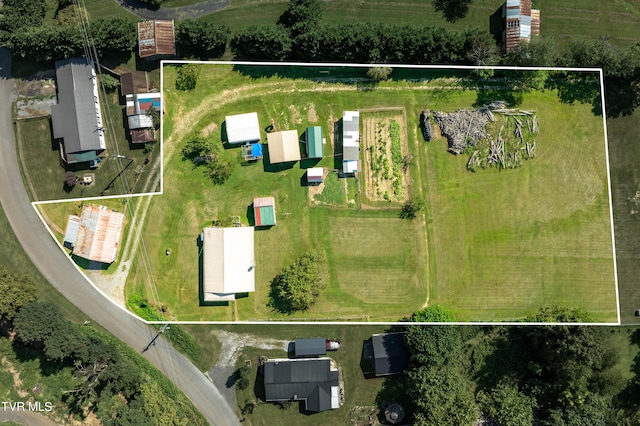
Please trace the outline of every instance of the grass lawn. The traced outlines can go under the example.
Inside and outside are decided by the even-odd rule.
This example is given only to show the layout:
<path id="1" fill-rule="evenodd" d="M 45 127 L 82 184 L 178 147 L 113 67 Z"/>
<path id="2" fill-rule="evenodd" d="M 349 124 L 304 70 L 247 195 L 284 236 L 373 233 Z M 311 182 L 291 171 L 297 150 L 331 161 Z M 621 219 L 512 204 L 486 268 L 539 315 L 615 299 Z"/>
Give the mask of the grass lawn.
<path id="1" fill-rule="evenodd" d="M 51 121 L 49 117 L 17 121 L 16 128 L 17 144 L 22 161 L 22 169 L 25 185 L 31 194 L 31 198 L 35 201 L 91 197 L 155 191 L 150 184 L 157 175 L 152 175 L 154 159 L 159 161 L 160 144 L 155 144 L 149 157 L 151 161 L 148 165 L 143 165 L 147 155 L 142 147 L 128 143 L 123 120 L 123 106 L 118 104 L 118 96 L 117 92 L 103 97 L 103 118 L 113 131 L 107 133 L 107 154 L 111 156 L 104 158 L 98 169 L 89 169 L 88 166 L 71 165 L 66 167 L 81 178 L 86 173 L 94 175 L 94 183 L 90 185 L 77 184 L 71 189 L 64 188 L 65 170 L 58 148 L 52 141 Z M 125 159 L 116 159 L 114 155 L 124 155 Z"/>
<path id="2" fill-rule="evenodd" d="M 607 35 L 613 44 L 630 45 L 638 41 L 635 29 L 640 23 L 640 5 L 636 2 L 604 2 L 595 0 L 583 1 L 540 0 L 537 6 L 541 11 L 541 34 L 553 36 L 560 44 L 568 44 L 576 38 L 596 38 Z M 407 25 L 438 26 L 460 31 L 469 28 L 477 28 L 489 29 L 489 18 L 504 2 L 500 0 L 476 0 L 471 3 L 465 17 L 453 23 L 447 21 L 440 12 L 436 12 L 430 3 L 422 0 L 408 0 L 400 2 L 385 0 L 369 0 L 365 2 L 356 2 L 345 0 L 330 0 L 321 2 L 323 21 L 336 24 L 348 24 L 353 22 L 353 17 L 357 16 L 358 21 L 381 22 Z M 273 0 L 257 2 L 250 0 L 231 0 L 230 5 L 220 11 L 199 19 L 206 20 L 226 25 L 233 29 L 242 29 L 252 25 L 267 25 L 274 24 L 287 7 L 287 0 Z"/>
<path id="3" fill-rule="evenodd" d="M 165 183 L 163 196 L 153 199 L 143 234 L 152 272 L 138 264 L 133 267 L 126 290 L 127 295 L 137 294 L 164 305 L 180 320 L 375 320 L 397 321 L 429 302 L 454 308 L 460 320 L 512 320 L 528 315 L 544 305 L 557 303 L 585 308 L 599 321 L 615 321 L 615 299 L 602 119 L 591 114 L 589 105 L 562 105 L 553 91 L 526 94 L 522 108 L 537 110 L 542 130 L 538 137 L 538 157 L 521 168 L 499 172 L 494 169 L 467 172 L 465 155 L 455 157 L 447 153 L 444 139 L 428 144 L 419 142 L 417 126 L 408 125 L 409 150 L 416 157 L 411 170 L 411 195 L 422 197 L 427 205 L 424 220 L 406 221 L 398 219 L 398 208 L 352 205 L 348 207 L 334 200 L 356 198 L 360 189 L 353 178 L 343 191 L 329 177 L 328 206 L 310 202 L 299 163 L 286 169 L 265 161 L 243 166 L 238 148 L 221 149 L 220 127 L 225 115 L 256 110 L 262 124 L 275 120 L 279 129 L 296 128 L 301 132 L 309 124 L 321 125 L 328 142 L 320 166 L 333 168 L 332 146 L 333 134 L 327 133 L 344 110 L 358 108 L 405 107 L 409 123 L 416 122 L 421 108 L 450 111 L 473 104 L 477 94 L 472 90 L 457 90 L 455 81 L 433 79 L 429 83 L 389 82 L 363 90 L 357 84 L 319 83 L 304 79 L 286 79 L 277 75 L 258 78 L 234 71 L 230 65 L 203 66 L 196 91 L 180 94 L 174 89 L 175 67 L 165 68 Z M 254 196 L 275 196 L 278 226 L 255 232 L 256 292 L 227 306 L 198 307 L 198 251 L 195 240 L 203 228 L 217 218 L 238 214 L 244 224 L 251 224 L 249 208 Z M 325 253 L 324 278 L 326 289 L 311 311 L 289 316 L 274 313 L 267 307 L 270 281 L 286 265 L 309 248 Z M 223 156 L 237 165 L 227 184 L 214 187 L 202 171 L 179 157 L 184 135 L 207 128 Z"/>
<path id="4" fill-rule="evenodd" d="M 618 278 L 619 282 L 621 319 L 623 323 L 638 323 L 640 319 L 634 316 L 635 309 L 640 309 L 640 290 L 637 285 L 637 278 L 640 274 L 640 242 L 638 238 L 640 231 L 640 171 L 637 166 L 640 159 L 640 137 L 638 133 L 638 121 L 640 115 L 637 111 L 631 115 L 608 120 L 609 149 L 612 179 L 612 195 L 613 199 Z"/>
<path id="5" fill-rule="evenodd" d="M 591 115 L 589 105 L 568 105 L 557 102 L 553 91 L 526 95 L 522 108 L 537 111 L 541 126 L 537 139 L 542 149 L 534 160 L 526 163 L 519 169 L 497 172 L 493 169 L 470 173 L 464 169 L 467 159 L 462 156 L 453 158 L 445 152 L 443 141 L 434 143 L 420 151 L 427 173 L 429 220 L 433 222 L 429 252 L 435 262 L 431 285 L 435 303 L 451 307 L 465 320 L 517 318 L 524 312 L 532 312 L 539 306 L 555 304 L 581 307 L 591 312 L 598 321 L 615 321 L 615 298 L 604 139 L 602 118 Z"/>

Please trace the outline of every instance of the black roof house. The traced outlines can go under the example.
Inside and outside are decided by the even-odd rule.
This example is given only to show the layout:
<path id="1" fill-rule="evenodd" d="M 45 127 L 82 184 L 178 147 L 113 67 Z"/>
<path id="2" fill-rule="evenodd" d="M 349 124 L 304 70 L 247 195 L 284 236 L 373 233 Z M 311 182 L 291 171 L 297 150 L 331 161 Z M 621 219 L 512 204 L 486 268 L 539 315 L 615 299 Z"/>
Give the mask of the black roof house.
<path id="1" fill-rule="evenodd" d="M 305 400 L 305 410 L 313 412 L 320 412 L 339 407 L 338 386 L 338 369 L 331 369 L 331 360 L 326 358 L 310 359 L 278 359 L 268 360 L 264 365 L 264 375 L 265 397 L 266 401 L 271 402 L 297 400 Z"/>
<path id="2" fill-rule="evenodd" d="M 326 355 L 326 338 L 305 338 L 303 339 L 296 339 L 294 345 L 296 358 L 315 357 Z"/>
<path id="3" fill-rule="evenodd" d="M 372 335 L 372 339 L 375 376 L 382 376 L 396 374 L 403 372 L 408 366 L 410 355 L 404 343 L 403 332 L 392 332 L 394 333 L 376 334 Z"/>

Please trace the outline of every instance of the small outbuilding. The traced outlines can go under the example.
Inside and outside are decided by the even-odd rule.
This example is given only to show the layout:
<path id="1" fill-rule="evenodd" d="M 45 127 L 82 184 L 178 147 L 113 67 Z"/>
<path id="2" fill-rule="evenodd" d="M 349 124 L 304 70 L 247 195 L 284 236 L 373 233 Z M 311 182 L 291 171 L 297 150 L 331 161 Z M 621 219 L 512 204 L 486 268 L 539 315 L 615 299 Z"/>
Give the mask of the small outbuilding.
<path id="1" fill-rule="evenodd" d="M 269 161 L 273 164 L 278 163 L 293 162 L 301 160 L 299 141 L 297 130 L 287 130 L 285 131 L 273 132 L 268 134 Z"/>
<path id="2" fill-rule="evenodd" d="M 302 339 L 295 339 L 294 343 L 295 357 L 298 358 L 303 358 L 318 357 L 326 355 L 326 350 L 327 342 L 325 338 L 304 338 Z"/>
<path id="3" fill-rule="evenodd" d="M 324 173 L 324 169 L 321 167 L 314 167 L 316 168 L 311 168 L 307 169 L 306 173 L 307 179 L 307 183 L 310 185 L 317 185 L 323 182 Z"/>
<path id="4" fill-rule="evenodd" d="M 125 73 L 120 76 L 120 85 L 121 93 L 123 97 L 134 94 L 143 94 L 149 92 L 149 85 L 147 73 L 146 71 L 135 71 L 133 72 Z"/>
<path id="5" fill-rule="evenodd" d="M 305 135 L 306 153 L 308 158 L 323 158 L 323 147 L 322 128 L 319 126 L 310 126 L 305 130 Z"/>
<path id="6" fill-rule="evenodd" d="M 373 359 L 375 372 L 375 376 L 382 376 L 398 374 L 406 370 L 408 366 L 410 355 L 404 343 L 403 332 L 391 332 L 393 333 L 376 334 L 372 335 Z"/>
<path id="7" fill-rule="evenodd" d="M 254 227 L 239 227 L 223 228 L 213 227 L 204 229 L 200 236 L 202 247 L 202 277 L 203 301 L 224 301 L 235 300 L 237 294 L 242 293 L 255 292 L 255 286 L 254 231 Z"/>
<path id="8" fill-rule="evenodd" d="M 272 226 L 276 225 L 275 202 L 274 197 L 262 197 L 260 198 L 254 198 L 253 203 L 254 214 L 255 222 L 255 226 L 260 227 Z"/>
<path id="9" fill-rule="evenodd" d="M 175 42 L 174 20 L 149 20 L 138 23 L 138 49 L 139 57 L 144 59 L 151 60 L 175 56 L 176 53 Z"/>
<path id="10" fill-rule="evenodd" d="M 250 113 L 239 114 L 228 116 L 226 116 L 225 121 L 227 140 L 229 144 L 250 144 L 259 142 L 261 138 L 260 133 L 260 127 L 257 114 L 255 111 Z"/>

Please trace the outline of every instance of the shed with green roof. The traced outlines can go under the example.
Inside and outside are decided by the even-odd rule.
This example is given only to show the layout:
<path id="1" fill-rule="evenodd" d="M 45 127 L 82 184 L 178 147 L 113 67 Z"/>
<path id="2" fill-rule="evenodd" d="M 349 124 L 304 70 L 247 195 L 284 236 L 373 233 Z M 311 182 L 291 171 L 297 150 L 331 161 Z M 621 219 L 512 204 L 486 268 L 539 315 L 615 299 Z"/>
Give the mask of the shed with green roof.
<path id="1" fill-rule="evenodd" d="M 275 201 L 274 197 L 262 197 L 258 198 L 254 198 L 253 205 L 255 222 L 255 226 L 259 227 L 268 226 L 273 226 L 276 224 L 275 205 Z"/>
<path id="2" fill-rule="evenodd" d="M 309 126 L 306 130 L 306 138 L 305 138 L 307 154 L 308 158 L 323 158 L 323 145 L 322 130 L 320 126 Z"/>

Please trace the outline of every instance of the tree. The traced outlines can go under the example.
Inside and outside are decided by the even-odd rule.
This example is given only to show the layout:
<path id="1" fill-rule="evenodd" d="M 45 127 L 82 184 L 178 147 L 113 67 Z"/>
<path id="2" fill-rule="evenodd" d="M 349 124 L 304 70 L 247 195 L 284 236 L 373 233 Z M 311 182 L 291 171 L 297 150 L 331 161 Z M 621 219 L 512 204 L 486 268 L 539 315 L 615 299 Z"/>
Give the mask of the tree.
<path id="1" fill-rule="evenodd" d="M 462 340 L 460 332 L 458 328 L 453 326 L 419 326 L 415 325 L 408 328 L 404 338 L 406 346 L 411 356 L 411 360 L 417 364 L 422 365 L 438 367 L 450 363 L 455 360 L 462 346 Z"/>
<path id="2" fill-rule="evenodd" d="M 393 70 L 391 67 L 370 67 L 367 72 L 367 76 L 372 79 L 378 81 L 383 81 L 388 79 L 391 74 Z"/>
<path id="3" fill-rule="evenodd" d="M 110 75 L 105 73 L 101 73 L 100 75 L 100 79 L 101 83 L 104 87 L 107 92 L 111 92 L 115 91 L 120 84 L 119 80 L 114 77 Z"/>
<path id="4" fill-rule="evenodd" d="M 432 0 L 433 7 L 436 11 L 441 12 L 444 18 L 449 22 L 453 23 L 465 17 L 468 11 L 469 6 L 472 0 Z"/>
<path id="5" fill-rule="evenodd" d="M 194 90 L 197 84 L 200 69 L 197 64 L 183 64 L 178 67 L 177 72 L 177 76 L 175 84 L 177 90 L 182 91 L 187 91 Z"/>
<path id="6" fill-rule="evenodd" d="M 245 389 L 250 385 L 250 380 L 251 368 L 245 365 L 236 370 L 235 375 L 236 380 L 235 385 L 241 390 Z"/>
<path id="7" fill-rule="evenodd" d="M 43 344 L 45 353 L 48 359 L 55 360 L 62 360 L 72 355 L 75 350 L 83 347 L 85 343 L 79 333 L 63 316 L 56 306 L 45 302 L 31 302 L 21 308 L 14 318 L 14 329 L 21 341 L 27 344 Z"/>
<path id="8" fill-rule="evenodd" d="M 290 265 L 284 268 L 280 274 L 276 276 L 272 282 L 271 299 L 269 305 L 276 310 L 283 313 L 291 313 L 295 311 L 306 311 L 315 303 L 321 292 L 324 287 L 321 278 L 319 265 L 321 260 L 319 255 L 314 252 L 307 252 L 298 258 Z"/>
<path id="9" fill-rule="evenodd" d="M 497 386 L 487 392 L 480 391 L 476 397 L 483 409 L 483 412 L 496 421 L 501 426 L 531 426 L 533 421 L 533 410 L 536 406 L 536 402 L 534 398 L 525 395 L 519 391 L 516 385 L 507 380 L 501 380 Z"/>
<path id="10" fill-rule="evenodd" d="M 35 299 L 36 288 L 31 279 L 25 275 L 19 275 L 11 273 L 4 268 L 0 268 L 0 321 L 12 321 L 19 310 L 24 306 L 34 301 Z"/>
<path id="11" fill-rule="evenodd" d="M 277 23 L 290 31 L 292 37 L 295 37 L 316 27 L 322 18 L 322 12 L 319 0 L 290 0 L 288 4 L 287 8 L 279 18 Z"/>
<path id="12" fill-rule="evenodd" d="M 414 405 L 414 424 L 420 426 L 445 425 L 473 425 L 479 417 L 479 411 L 476 405 L 473 393 L 466 384 L 465 379 L 458 370 L 449 366 L 438 369 L 422 366 L 407 372 L 406 377 L 407 395 L 411 398 Z"/>
<path id="13" fill-rule="evenodd" d="M 292 51 L 292 40 L 287 29 L 280 25 L 270 26 L 251 26 L 244 30 L 239 32 L 231 39 L 230 46 L 235 56 L 241 58 L 271 60 L 283 60 L 289 57 Z"/>
<path id="14" fill-rule="evenodd" d="M 225 162 L 221 161 L 218 157 L 214 157 L 209 160 L 208 165 L 208 173 L 214 184 L 221 185 L 225 183 L 228 179 L 232 173 L 233 169 L 233 164 L 229 162 Z"/>
<path id="15" fill-rule="evenodd" d="M 183 159 L 192 161 L 196 165 L 204 164 L 208 162 L 208 158 L 212 156 L 213 146 L 211 139 L 205 137 L 199 132 L 193 132 L 187 136 L 185 145 L 182 151 Z"/>
<path id="16" fill-rule="evenodd" d="M 185 56 L 193 56 L 201 59 L 218 58 L 224 54 L 229 38 L 230 32 L 228 27 L 205 21 L 187 19 L 178 23 L 176 27 L 176 43 Z"/>
<path id="17" fill-rule="evenodd" d="M 424 208 L 424 203 L 422 200 L 418 200 L 409 199 L 405 203 L 402 208 L 400 214 L 400 218 L 410 220 L 414 220 L 418 212 Z"/>
<path id="18" fill-rule="evenodd" d="M 452 310 L 438 305 L 434 305 L 422 309 L 412 314 L 409 321 L 416 322 L 455 322 L 455 316 Z"/>
<path id="19" fill-rule="evenodd" d="M 158 110 L 152 105 L 147 111 L 146 114 L 148 116 L 152 119 L 153 125 L 157 131 L 160 127 L 160 114 Z"/>
<path id="20" fill-rule="evenodd" d="M 40 27 L 45 16 L 46 9 L 44 0 L 3 0 L 0 20 L 0 31 L 4 31 L 8 33 L 16 33 L 23 29 Z"/>
<path id="21" fill-rule="evenodd" d="M 101 18 L 91 24 L 91 31 L 94 43 L 97 51 L 100 56 L 117 53 L 127 53 L 133 51 L 137 41 L 136 25 L 126 18 L 118 17 L 112 17 L 110 18 Z"/>
<path id="22" fill-rule="evenodd" d="M 83 21 L 89 21 L 90 17 L 88 13 L 85 8 L 80 6 L 71 4 L 71 5 L 65 7 L 60 9 L 56 12 L 56 16 L 55 21 L 60 25 L 79 25 Z"/>

